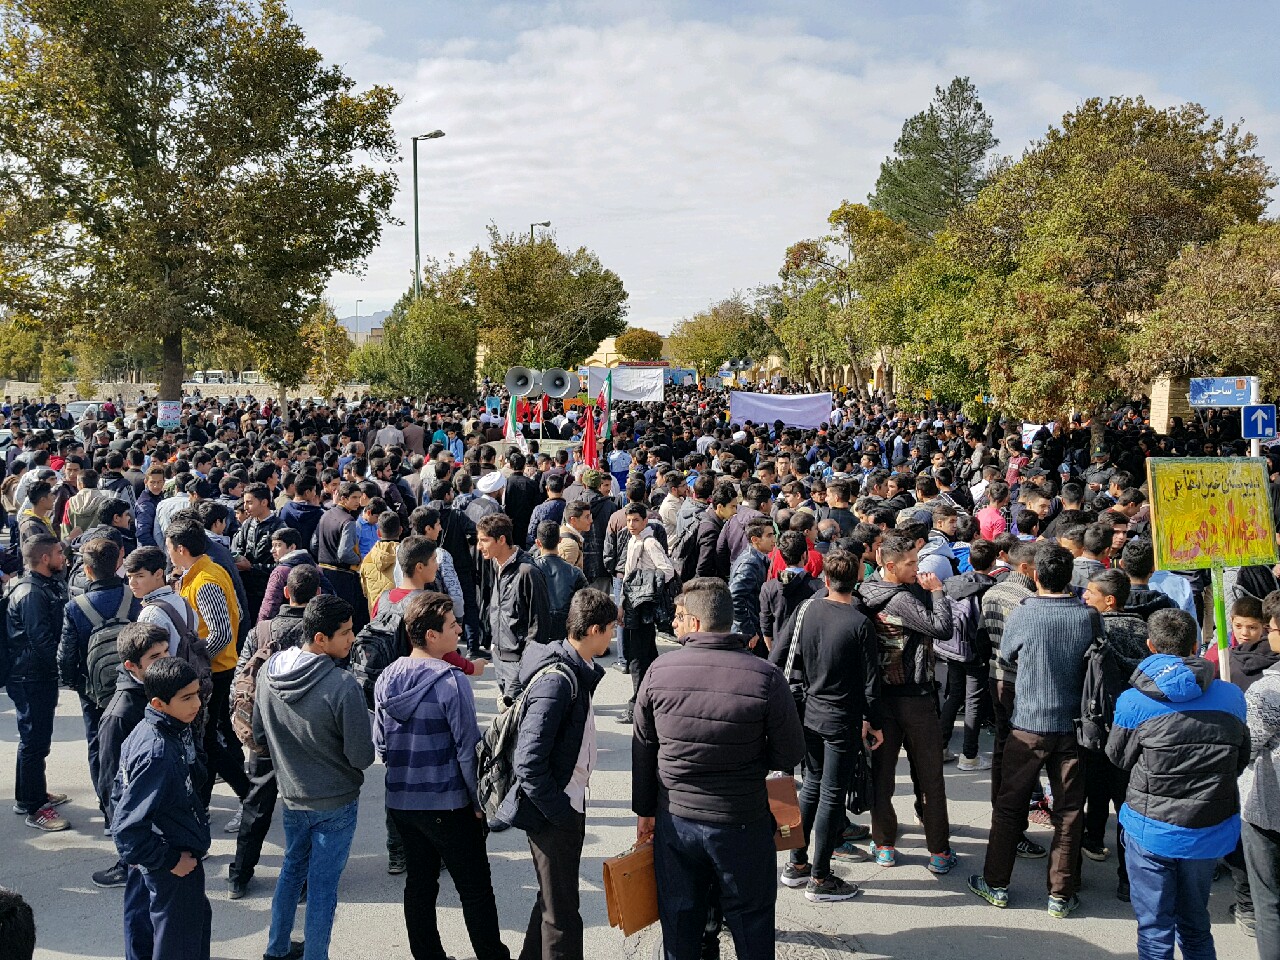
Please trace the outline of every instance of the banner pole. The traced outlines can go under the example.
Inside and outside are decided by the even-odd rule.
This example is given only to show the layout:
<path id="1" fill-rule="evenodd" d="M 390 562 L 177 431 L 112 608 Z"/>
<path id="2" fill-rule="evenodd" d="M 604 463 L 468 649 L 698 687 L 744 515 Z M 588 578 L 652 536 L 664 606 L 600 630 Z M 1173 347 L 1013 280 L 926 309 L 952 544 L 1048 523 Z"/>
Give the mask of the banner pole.
<path id="1" fill-rule="evenodd" d="M 1229 657 L 1227 623 L 1223 571 L 1223 564 L 1215 562 L 1211 569 L 1211 579 L 1214 613 L 1216 641 L 1219 655 L 1219 671 L 1221 679 L 1231 683 L 1231 669 Z"/>

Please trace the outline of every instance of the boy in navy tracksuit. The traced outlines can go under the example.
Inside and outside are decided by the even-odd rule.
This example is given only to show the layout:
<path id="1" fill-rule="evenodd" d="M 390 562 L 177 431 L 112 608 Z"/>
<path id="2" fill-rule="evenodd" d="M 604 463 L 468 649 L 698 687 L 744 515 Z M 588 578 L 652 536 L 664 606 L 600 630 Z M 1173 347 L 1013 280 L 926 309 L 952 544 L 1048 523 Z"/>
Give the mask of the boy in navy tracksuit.
<path id="1" fill-rule="evenodd" d="M 144 718 L 124 742 L 111 804 L 114 810 L 112 831 L 120 859 L 130 866 L 124 900 L 125 957 L 129 960 L 209 960 L 212 910 L 205 894 L 203 869 L 200 860 L 210 847 L 209 824 L 199 793 L 205 773 L 199 761 L 189 726 L 201 709 L 198 674 L 184 659 L 169 657 L 153 663 L 145 673 L 144 686 L 148 702 Z"/>

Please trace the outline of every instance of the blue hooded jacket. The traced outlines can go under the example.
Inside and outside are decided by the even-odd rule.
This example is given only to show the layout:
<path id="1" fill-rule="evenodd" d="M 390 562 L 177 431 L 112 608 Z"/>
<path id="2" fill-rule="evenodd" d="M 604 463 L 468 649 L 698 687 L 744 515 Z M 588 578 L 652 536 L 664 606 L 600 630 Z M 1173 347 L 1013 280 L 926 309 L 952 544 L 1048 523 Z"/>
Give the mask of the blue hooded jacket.
<path id="1" fill-rule="evenodd" d="M 1215 859 L 1232 853 L 1239 839 L 1240 823 L 1237 778 L 1247 765 L 1251 753 L 1244 695 L 1235 685 L 1214 679 L 1214 665 L 1201 658 L 1156 654 L 1143 659 L 1130 680 L 1132 687 L 1120 696 L 1106 750 L 1108 757 L 1119 767 L 1130 771 L 1129 788 L 1119 818 L 1128 835 L 1146 850 L 1157 855 L 1180 859 Z"/>

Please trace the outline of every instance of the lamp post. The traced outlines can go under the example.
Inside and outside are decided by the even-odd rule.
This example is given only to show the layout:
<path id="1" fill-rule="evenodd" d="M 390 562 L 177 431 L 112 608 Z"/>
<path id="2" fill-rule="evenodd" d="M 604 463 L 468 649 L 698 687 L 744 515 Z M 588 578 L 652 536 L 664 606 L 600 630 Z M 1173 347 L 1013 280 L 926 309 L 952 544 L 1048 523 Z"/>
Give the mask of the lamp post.
<path id="1" fill-rule="evenodd" d="M 423 140 L 428 140 L 440 138 L 445 136 L 444 131 L 438 129 L 429 133 L 412 137 L 412 165 L 413 187 L 414 217 L 415 266 L 414 275 L 414 289 L 415 299 L 419 298 L 421 293 L 420 238 L 419 215 L 418 163 L 418 141 Z"/>
<path id="2" fill-rule="evenodd" d="M 531 244 L 535 242 L 534 228 L 539 226 L 546 228 L 550 227 L 552 221 L 542 221 L 544 222 L 530 223 L 530 240 Z"/>
<path id="3" fill-rule="evenodd" d="M 358 347 L 359 345 L 359 338 L 361 330 L 360 313 L 360 307 L 362 303 L 362 299 L 356 299 L 356 323 L 357 325 L 355 342 Z"/>

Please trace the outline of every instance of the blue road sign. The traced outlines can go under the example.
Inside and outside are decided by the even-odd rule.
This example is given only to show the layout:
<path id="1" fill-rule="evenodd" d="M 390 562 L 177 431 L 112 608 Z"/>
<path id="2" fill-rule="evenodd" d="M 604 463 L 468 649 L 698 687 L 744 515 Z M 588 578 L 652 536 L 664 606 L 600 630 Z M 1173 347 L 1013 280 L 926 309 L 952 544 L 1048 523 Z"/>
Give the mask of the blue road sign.
<path id="1" fill-rule="evenodd" d="M 1224 378 L 1194 378 L 1190 379 L 1189 400 L 1192 407 L 1243 407 L 1250 402 L 1251 377 L 1226 377 Z"/>
<path id="2" fill-rule="evenodd" d="M 1242 406 L 1242 438 L 1248 440 L 1259 440 L 1276 438 L 1277 411 L 1275 405 L 1269 404 Z"/>

